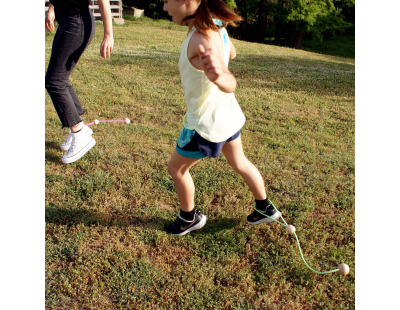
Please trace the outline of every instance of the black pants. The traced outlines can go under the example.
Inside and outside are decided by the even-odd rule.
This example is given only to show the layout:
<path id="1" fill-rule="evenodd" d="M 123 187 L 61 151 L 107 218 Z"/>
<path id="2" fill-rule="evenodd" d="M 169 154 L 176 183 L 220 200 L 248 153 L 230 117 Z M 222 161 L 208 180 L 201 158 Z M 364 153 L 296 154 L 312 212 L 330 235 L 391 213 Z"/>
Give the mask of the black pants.
<path id="1" fill-rule="evenodd" d="M 84 114 L 84 110 L 73 87 L 68 79 L 85 49 L 93 39 L 95 32 L 95 21 L 90 9 L 85 12 L 79 15 L 71 16 L 61 16 L 56 12 L 56 19 L 59 25 L 56 32 L 53 42 L 52 51 L 45 79 L 45 87 L 50 96 L 62 124 L 62 127 L 71 127 L 82 121 L 80 116 Z"/>

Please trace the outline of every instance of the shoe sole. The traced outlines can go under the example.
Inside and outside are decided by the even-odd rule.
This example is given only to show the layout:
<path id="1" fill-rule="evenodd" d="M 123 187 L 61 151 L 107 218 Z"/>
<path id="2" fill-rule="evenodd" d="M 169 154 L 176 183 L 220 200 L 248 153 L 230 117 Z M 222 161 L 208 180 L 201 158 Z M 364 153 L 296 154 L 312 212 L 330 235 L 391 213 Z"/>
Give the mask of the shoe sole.
<path id="1" fill-rule="evenodd" d="M 270 223 L 275 221 L 272 219 L 278 220 L 276 219 L 280 218 L 281 214 L 278 210 L 276 213 L 275 213 L 271 216 L 273 219 L 267 217 L 254 222 L 252 222 L 246 221 L 250 224 L 253 225 L 257 225 L 263 223 Z"/>
<path id="2" fill-rule="evenodd" d="M 172 235 L 177 235 L 181 236 L 186 234 L 190 232 L 190 231 L 202 229 L 201 228 L 206 224 L 207 218 L 203 213 L 201 221 L 200 222 L 184 231 L 178 234 L 174 234 Z"/>
<path id="3" fill-rule="evenodd" d="M 61 145 L 60 148 L 63 151 L 68 151 L 70 146 L 71 146 L 71 143 L 69 143 L 69 144 L 65 146 Z M 93 132 L 87 125 L 87 134 L 92 135 L 93 133 Z"/>
<path id="4" fill-rule="evenodd" d="M 85 147 L 81 149 L 79 153 L 72 157 L 64 159 L 65 158 L 62 158 L 62 162 L 65 164 L 68 164 L 74 162 L 78 160 L 86 154 L 96 143 L 95 139 L 93 137 L 92 139 Z"/>

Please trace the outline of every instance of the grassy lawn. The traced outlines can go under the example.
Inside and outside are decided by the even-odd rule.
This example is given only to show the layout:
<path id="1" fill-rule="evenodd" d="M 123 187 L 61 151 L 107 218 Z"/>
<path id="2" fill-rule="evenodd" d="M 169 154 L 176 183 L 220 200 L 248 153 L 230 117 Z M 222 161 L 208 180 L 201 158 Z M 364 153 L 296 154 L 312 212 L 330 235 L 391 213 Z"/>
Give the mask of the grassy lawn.
<path id="1" fill-rule="evenodd" d="M 45 140 L 46 206 L 46 309 L 355 309 L 355 165 L 354 161 L 355 135 L 355 60 L 280 47 L 250 43 L 233 40 L 239 54 L 229 67 L 238 80 L 236 95 L 247 120 L 241 133 L 246 155 L 262 173 L 270 197 L 288 223 L 295 226 L 305 258 L 312 268 L 323 271 L 334 269 L 343 262 L 350 266 L 351 272 L 346 278 L 337 274 L 319 275 L 312 272 L 303 264 L 294 239 L 279 224 L 246 225 L 246 216 L 253 211 L 253 199 L 243 180 L 231 169 L 223 155 L 217 159 L 204 159 L 191 170 L 196 188 L 195 205 L 209 218 L 206 227 L 183 237 L 169 236 L 162 230 L 165 224 L 175 220 L 179 206 L 173 182 L 167 171 L 167 165 L 182 127 L 182 118 L 186 110 L 178 68 L 180 48 L 187 30 L 168 22 L 144 20 L 126 21 L 124 26 L 114 26 L 115 47 L 111 60 L 105 61 L 99 56 L 99 47 L 103 34 L 102 25 L 98 23 L 95 37 L 70 78 L 86 110 L 84 121 L 131 118 L 131 124 L 109 123 L 92 126 L 97 145 L 79 161 L 65 166 L 61 161 L 63 152 L 58 148 L 68 133 L 61 125 L 50 99 L 46 93 L 46 135 Z M 46 68 L 51 52 L 53 35 L 46 35 Z"/>
<path id="2" fill-rule="evenodd" d="M 329 55 L 341 57 L 351 58 L 355 59 L 355 36 L 354 31 L 349 33 L 341 34 L 336 36 L 324 37 L 322 41 L 317 39 L 309 38 L 303 40 L 302 45 L 302 50 L 307 51 Z M 282 40 L 277 44 L 274 37 L 266 38 L 265 43 L 268 44 L 286 47 L 293 47 L 293 42 L 290 40 Z"/>
<path id="3" fill-rule="evenodd" d="M 348 33 L 350 34 L 345 34 L 334 37 L 325 37 L 322 41 L 316 40 L 304 40 L 303 45 L 303 50 L 312 51 L 324 54 L 333 55 L 342 57 L 355 58 L 355 33 Z"/>

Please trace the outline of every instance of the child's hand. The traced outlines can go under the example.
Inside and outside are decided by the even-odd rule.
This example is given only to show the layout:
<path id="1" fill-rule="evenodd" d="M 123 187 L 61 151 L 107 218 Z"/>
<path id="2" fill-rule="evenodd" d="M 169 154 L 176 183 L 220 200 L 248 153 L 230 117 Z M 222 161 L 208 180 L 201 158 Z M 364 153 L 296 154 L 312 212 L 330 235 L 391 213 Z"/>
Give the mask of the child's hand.
<path id="1" fill-rule="evenodd" d="M 209 48 L 206 50 L 203 44 L 199 44 L 198 47 L 199 56 L 200 61 L 200 65 L 205 74 L 210 81 L 217 85 L 219 89 L 223 92 L 227 93 L 231 93 L 235 91 L 236 85 L 236 80 L 235 78 L 226 67 L 223 61 L 213 52 L 212 48 Z"/>
<path id="2" fill-rule="evenodd" d="M 211 82 L 215 82 L 223 73 L 223 69 L 222 66 L 221 61 L 217 56 L 213 54 L 213 52 L 211 48 L 206 50 L 204 46 L 202 44 L 198 45 L 198 47 L 199 52 L 200 56 L 200 61 L 204 72 L 208 78 Z"/>

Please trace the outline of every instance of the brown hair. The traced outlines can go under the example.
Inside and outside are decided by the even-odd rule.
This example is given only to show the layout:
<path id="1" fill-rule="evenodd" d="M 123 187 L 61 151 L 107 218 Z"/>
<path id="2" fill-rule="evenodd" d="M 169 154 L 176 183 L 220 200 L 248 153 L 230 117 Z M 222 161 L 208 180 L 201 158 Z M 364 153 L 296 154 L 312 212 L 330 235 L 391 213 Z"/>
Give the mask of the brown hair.
<path id="1" fill-rule="evenodd" d="M 182 21 L 182 23 L 190 19 L 194 18 L 194 27 L 201 33 L 205 35 L 205 30 L 212 29 L 216 31 L 219 30 L 218 26 L 214 23 L 213 18 L 221 20 L 224 26 L 231 25 L 235 27 L 238 26 L 234 23 L 244 19 L 238 15 L 230 9 L 226 3 L 222 0 L 202 0 L 198 8 L 194 14 L 186 17 Z"/>

